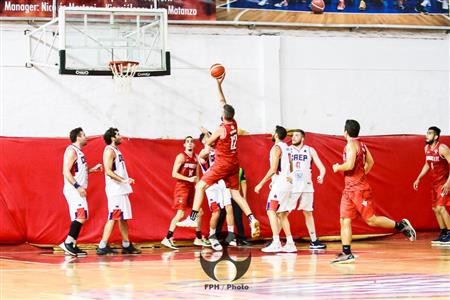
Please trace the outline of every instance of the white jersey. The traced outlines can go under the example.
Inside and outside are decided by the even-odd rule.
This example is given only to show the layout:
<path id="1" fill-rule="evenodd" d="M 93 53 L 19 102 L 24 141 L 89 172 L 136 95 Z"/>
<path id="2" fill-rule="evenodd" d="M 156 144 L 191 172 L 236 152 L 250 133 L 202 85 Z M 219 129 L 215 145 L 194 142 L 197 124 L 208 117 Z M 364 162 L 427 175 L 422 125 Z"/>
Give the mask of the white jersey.
<path id="1" fill-rule="evenodd" d="M 108 196 L 123 195 L 132 193 L 133 191 L 130 184 L 126 183 L 122 183 L 115 180 L 109 177 L 105 171 L 105 179 L 106 185 L 105 189 Z M 104 151 L 111 149 L 115 152 L 115 156 L 112 167 L 113 172 L 124 179 L 129 179 L 128 174 L 126 168 L 125 162 L 121 153 L 117 148 L 110 145 L 106 146 Z"/>
<path id="2" fill-rule="evenodd" d="M 86 189 L 88 184 L 88 168 L 86 160 L 83 152 L 79 148 L 72 144 L 66 148 L 65 153 L 70 149 L 74 150 L 77 156 L 77 158 L 73 165 L 71 169 L 72 174 L 77 183 L 81 186 Z M 64 176 L 64 190 L 75 190 L 75 188 Z"/>
<path id="3" fill-rule="evenodd" d="M 200 163 L 201 169 L 202 169 L 202 173 L 204 174 L 211 168 L 214 163 L 215 159 L 215 152 L 213 148 L 211 148 L 209 152 L 208 159 L 205 163 Z"/>
<path id="4" fill-rule="evenodd" d="M 291 157 L 293 165 L 293 192 L 314 192 L 312 180 L 311 165 L 312 165 L 311 148 L 310 146 L 304 145 L 303 147 L 299 148 L 291 144 L 290 149 Z"/>
<path id="5" fill-rule="evenodd" d="M 277 173 L 272 176 L 272 190 L 290 190 L 293 186 L 287 181 L 287 177 L 291 176 L 291 162 L 289 148 L 287 144 L 283 142 L 278 142 L 271 148 L 279 147 L 281 151 L 281 155 L 278 167 Z M 272 158 L 270 156 L 270 163 L 271 165 L 275 162 L 272 162 Z"/>

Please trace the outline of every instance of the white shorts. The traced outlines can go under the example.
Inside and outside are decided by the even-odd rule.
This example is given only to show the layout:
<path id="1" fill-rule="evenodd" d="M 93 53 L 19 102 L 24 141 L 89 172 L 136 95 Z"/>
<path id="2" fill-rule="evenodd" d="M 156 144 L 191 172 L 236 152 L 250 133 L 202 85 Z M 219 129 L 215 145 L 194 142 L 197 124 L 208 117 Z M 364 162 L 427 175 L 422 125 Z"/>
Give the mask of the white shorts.
<path id="1" fill-rule="evenodd" d="M 313 209 L 313 198 L 314 192 L 298 192 L 296 193 L 292 193 L 291 197 L 289 201 L 291 206 L 293 203 L 294 205 L 292 209 L 292 210 L 297 207 L 297 211 L 298 210 L 311 211 L 312 213 Z M 298 208 L 297 206 L 297 202 L 298 204 Z M 297 201 L 300 200 L 299 202 Z"/>
<path id="2" fill-rule="evenodd" d="M 111 220 L 125 220 L 132 219 L 132 214 L 131 205 L 129 199 L 128 194 L 123 194 L 125 195 L 107 195 L 108 201 L 108 219 Z"/>
<path id="3" fill-rule="evenodd" d="M 87 201 L 85 197 L 81 197 L 79 193 L 76 189 L 72 189 L 74 190 L 64 190 L 63 192 L 68 204 L 69 208 L 70 216 L 72 222 L 76 219 L 88 219 L 88 208 Z"/>
<path id="4" fill-rule="evenodd" d="M 206 195 L 208 199 L 208 204 L 211 211 L 212 212 L 216 211 L 223 208 L 228 205 L 231 205 L 231 194 L 228 188 L 219 184 L 214 184 L 206 189 Z"/>
<path id="5" fill-rule="evenodd" d="M 278 213 L 288 211 L 286 207 L 287 202 L 289 199 L 291 193 L 292 192 L 288 190 L 286 191 L 271 189 L 271 190 L 268 197 L 266 209 L 268 211 L 270 210 L 275 211 Z"/>

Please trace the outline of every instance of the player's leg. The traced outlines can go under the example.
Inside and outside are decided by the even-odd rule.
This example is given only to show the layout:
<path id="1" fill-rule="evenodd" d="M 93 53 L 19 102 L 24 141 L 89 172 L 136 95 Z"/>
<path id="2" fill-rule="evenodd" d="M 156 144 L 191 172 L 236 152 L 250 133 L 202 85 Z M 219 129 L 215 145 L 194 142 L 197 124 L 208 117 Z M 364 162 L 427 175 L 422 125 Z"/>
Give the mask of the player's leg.
<path id="1" fill-rule="evenodd" d="M 279 201 L 274 199 L 278 199 L 276 191 L 271 190 L 269 195 L 267 204 L 266 209 L 269 220 L 270 226 L 273 234 L 272 241 L 269 245 L 261 249 L 264 252 L 281 252 L 281 244 L 279 236 L 280 229 L 278 216 L 277 211 L 279 208 Z"/>
<path id="2" fill-rule="evenodd" d="M 193 243 L 195 246 L 210 247 L 211 245 L 209 241 L 203 237 L 201 230 L 202 218 L 202 217 L 204 214 L 203 210 L 201 207 L 199 210 L 197 221 L 196 235 Z"/>
<path id="3" fill-rule="evenodd" d="M 196 184 L 195 188 L 195 192 L 193 204 L 191 213 L 189 217 L 182 221 L 177 223 L 177 226 L 184 227 L 197 227 L 197 221 L 198 215 L 201 205 L 202 204 L 205 191 L 208 187 L 208 185 L 205 181 L 201 180 Z"/>
<path id="4" fill-rule="evenodd" d="M 350 263 L 354 261 L 354 257 L 351 251 L 352 234 L 351 221 L 356 217 L 358 213 L 352 199 L 354 192 L 346 192 L 344 191 L 342 195 L 340 206 L 340 228 L 342 247 L 342 252 L 331 263 Z"/>
<path id="5" fill-rule="evenodd" d="M 410 223 L 407 219 L 403 219 L 397 222 L 393 220 L 383 216 L 375 216 L 375 210 L 373 204 L 372 198 L 372 194 L 370 190 L 364 190 L 362 191 L 357 191 L 353 192 L 353 196 L 352 200 L 358 212 L 369 226 L 374 227 L 388 228 L 392 229 L 396 229 L 403 233 L 410 241 L 416 241 L 416 233 L 414 229 Z"/>
<path id="6" fill-rule="evenodd" d="M 173 243 L 173 235 L 176 228 L 176 224 L 184 217 L 185 213 L 184 209 L 177 209 L 175 216 L 172 218 L 169 227 L 167 235 L 164 238 L 161 242 L 161 244 L 169 248 L 175 250 L 179 248 Z"/>
<path id="7" fill-rule="evenodd" d="M 128 195 L 120 195 L 120 208 L 122 212 L 122 216 L 119 222 L 119 228 L 122 238 L 122 254 L 140 254 L 142 250 L 135 248 L 133 244 L 129 238 L 129 230 L 127 221 L 132 219 L 132 215 L 131 204 Z"/>
<path id="8" fill-rule="evenodd" d="M 220 208 L 218 207 L 213 211 L 212 212 L 210 222 L 210 230 L 209 241 L 211 245 L 211 246 L 214 250 L 219 251 L 223 249 L 220 243 L 217 238 L 216 233 L 216 229 L 217 223 L 219 216 L 220 212 Z"/>
<path id="9" fill-rule="evenodd" d="M 443 245 L 450 245 L 450 217 L 448 212 L 445 206 L 441 205 L 437 206 L 436 207 L 437 213 L 439 214 L 443 224 L 443 228 L 445 228 L 446 234 L 442 234 L 444 230 L 441 230 L 442 237 L 440 239 L 440 244 Z"/>
<path id="10" fill-rule="evenodd" d="M 326 245 L 320 242 L 317 238 L 314 219 L 313 214 L 313 210 L 314 192 L 309 192 L 307 193 L 302 193 L 300 197 L 300 201 L 299 210 L 302 210 L 304 215 L 306 227 L 307 227 L 310 238 L 310 244 L 309 248 L 314 250 L 317 249 L 325 249 Z"/>
<path id="11" fill-rule="evenodd" d="M 108 219 L 108 220 L 105 225 L 104 228 L 101 240 L 98 246 L 96 253 L 99 255 L 112 254 L 116 254 L 117 252 L 118 251 L 112 249 L 108 244 L 108 241 L 114 227 L 116 220 L 114 219 Z"/>
<path id="12" fill-rule="evenodd" d="M 291 253 L 298 251 L 297 250 L 295 243 L 293 239 L 290 227 L 290 223 L 288 218 L 289 214 L 289 211 L 286 211 L 278 213 L 281 226 L 285 234 L 286 238 L 286 244 L 282 247 L 282 251 L 284 252 Z"/>
<path id="13" fill-rule="evenodd" d="M 259 222 L 254 216 L 245 198 L 243 198 L 238 189 L 231 189 L 230 187 L 230 191 L 232 198 L 239 206 L 247 217 L 248 220 L 250 225 L 252 237 L 255 238 L 259 237 L 260 233 L 260 226 Z"/>
<path id="14" fill-rule="evenodd" d="M 73 256 L 84 256 L 88 254 L 84 251 L 83 251 L 77 247 L 77 240 L 83 224 L 86 222 L 88 215 L 88 211 L 86 198 L 81 197 L 77 191 L 72 191 L 64 192 L 64 194 L 68 203 L 71 220 L 72 221 L 69 230 L 68 234 L 64 242 L 59 245 L 65 252 Z"/>
<path id="15" fill-rule="evenodd" d="M 231 204 L 231 198 L 230 201 L 225 205 L 227 228 L 228 236 L 227 234 L 226 242 L 231 246 L 237 246 L 236 236 L 234 232 L 234 219 L 233 208 Z"/>
<path id="16" fill-rule="evenodd" d="M 243 245 L 250 245 L 250 243 L 246 240 L 244 227 L 242 217 L 242 210 L 237 203 L 233 200 L 232 199 L 232 204 L 234 220 L 234 223 L 236 227 L 237 231 L 237 240 L 238 246 Z"/>

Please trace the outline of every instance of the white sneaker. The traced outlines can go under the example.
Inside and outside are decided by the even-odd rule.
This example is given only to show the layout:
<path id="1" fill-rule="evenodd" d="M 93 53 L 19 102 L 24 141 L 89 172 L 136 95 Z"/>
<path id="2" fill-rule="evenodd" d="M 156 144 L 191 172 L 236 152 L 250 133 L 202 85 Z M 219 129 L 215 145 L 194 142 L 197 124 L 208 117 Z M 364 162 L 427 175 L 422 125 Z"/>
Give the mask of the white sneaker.
<path id="1" fill-rule="evenodd" d="M 167 238 L 166 236 L 161 242 L 161 244 L 168 248 L 176 250 L 179 249 L 173 244 L 172 240 L 168 239 Z"/>
<path id="2" fill-rule="evenodd" d="M 272 241 L 267 247 L 261 249 L 262 252 L 270 253 L 281 252 L 282 250 L 281 242 L 276 242 Z"/>
<path id="3" fill-rule="evenodd" d="M 431 5 L 431 4 L 430 0 L 425 0 L 420 4 L 425 7 L 430 7 Z"/>
<path id="4" fill-rule="evenodd" d="M 213 250 L 217 251 L 221 251 L 223 249 L 221 245 L 217 239 L 215 238 L 209 238 L 209 241 Z"/>
<path id="5" fill-rule="evenodd" d="M 261 6 L 266 6 L 264 5 L 268 4 L 269 1 L 267 0 L 262 0 L 258 2 L 258 5 Z"/>
<path id="6" fill-rule="evenodd" d="M 196 246 L 207 247 L 211 247 L 211 245 L 208 240 L 204 239 L 205 238 L 199 239 L 200 238 L 195 238 L 194 242 L 192 243 Z"/>
<path id="7" fill-rule="evenodd" d="M 190 217 L 189 217 L 184 220 L 176 223 L 177 226 L 182 227 L 196 227 L 198 226 L 197 222 L 190 219 Z"/>
<path id="8" fill-rule="evenodd" d="M 285 1 L 281 1 L 283 2 L 276 3 L 274 6 L 279 8 L 283 7 L 287 7 L 288 5 L 289 4 Z"/>
<path id="9" fill-rule="evenodd" d="M 251 228 L 251 232 L 252 238 L 258 238 L 260 235 L 260 224 L 258 220 L 255 219 L 251 222 L 250 226 Z"/>
<path id="10" fill-rule="evenodd" d="M 442 2 L 442 9 L 445 10 L 449 10 L 449 4 L 448 0 L 446 0 Z"/>
<path id="11" fill-rule="evenodd" d="M 290 253 L 297 252 L 297 249 L 295 243 L 287 243 L 282 247 L 281 251 L 283 252 Z"/>

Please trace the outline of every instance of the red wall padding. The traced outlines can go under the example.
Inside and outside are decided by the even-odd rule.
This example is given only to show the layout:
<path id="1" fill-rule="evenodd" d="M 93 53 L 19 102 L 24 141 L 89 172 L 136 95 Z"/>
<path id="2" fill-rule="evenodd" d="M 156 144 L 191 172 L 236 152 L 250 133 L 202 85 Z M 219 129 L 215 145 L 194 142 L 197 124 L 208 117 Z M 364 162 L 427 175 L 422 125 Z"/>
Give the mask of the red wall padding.
<path id="1" fill-rule="evenodd" d="M 70 221 L 67 204 L 63 195 L 62 159 L 65 148 L 69 143 L 68 139 L 54 138 L 22 138 L 0 137 L 0 243 L 20 243 L 26 241 L 43 244 L 55 244 L 61 242 L 67 234 Z M 422 181 L 419 192 L 414 192 L 411 186 L 424 162 L 424 137 L 409 135 L 363 137 L 374 157 L 375 166 L 368 178 L 373 188 L 377 213 L 395 219 L 408 218 L 418 230 L 426 230 L 438 227 L 430 206 L 429 177 Z M 170 175 L 175 155 L 183 150 L 181 140 L 144 139 L 132 138 L 124 140 L 121 146 L 130 176 L 137 180 L 131 198 L 134 218 L 130 222 L 130 234 L 133 241 L 159 240 L 165 235 L 174 212 L 171 207 L 174 182 Z M 318 235 L 339 235 L 339 206 L 341 191 L 343 187 L 343 175 L 332 173 L 331 164 L 340 160 L 345 141 L 342 137 L 309 133 L 306 142 L 316 148 L 327 170 L 324 185 L 315 184 L 315 218 Z M 262 235 L 267 238 L 271 235 L 265 208 L 266 198 L 269 191 L 267 184 L 260 195 L 254 193 L 253 188 L 265 174 L 269 165 L 268 158 L 272 143 L 268 135 L 240 136 L 239 143 L 241 165 L 245 168 L 249 187 L 248 201 L 255 215 L 262 223 Z M 107 208 L 103 173 L 94 173 L 89 176 L 88 201 L 90 218 L 80 234 L 79 242 L 99 242 L 107 214 Z M 92 166 L 101 161 L 104 143 L 101 137 L 92 137 L 84 150 L 88 163 Z M 295 211 L 290 218 L 294 236 L 307 236 L 303 215 Z M 380 233 L 389 231 L 367 226 L 359 219 L 354 224 L 354 233 Z M 193 229 L 179 228 L 174 235 L 176 239 L 193 238 Z M 202 226 L 204 234 L 208 234 L 209 212 L 205 202 L 203 206 L 207 213 Z M 116 229 L 112 239 L 116 241 L 121 238 Z M 442 142 L 450 143 L 450 137 L 441 137 Z M 314 168 L 313 177 L 318 177 Z"/>

